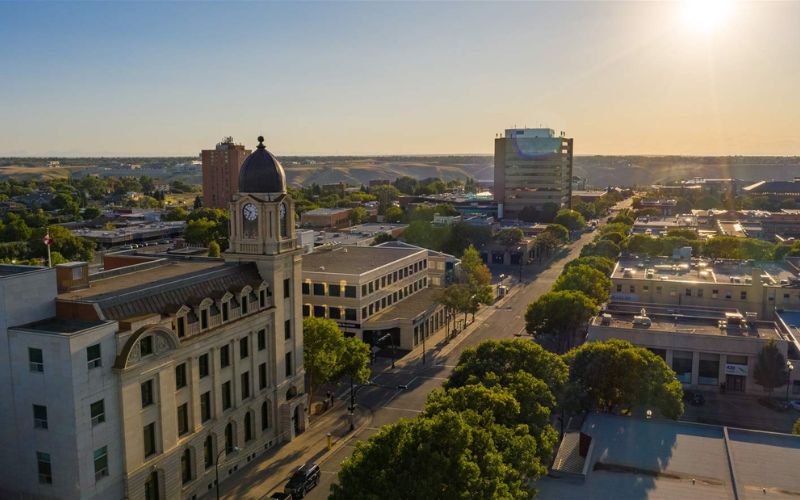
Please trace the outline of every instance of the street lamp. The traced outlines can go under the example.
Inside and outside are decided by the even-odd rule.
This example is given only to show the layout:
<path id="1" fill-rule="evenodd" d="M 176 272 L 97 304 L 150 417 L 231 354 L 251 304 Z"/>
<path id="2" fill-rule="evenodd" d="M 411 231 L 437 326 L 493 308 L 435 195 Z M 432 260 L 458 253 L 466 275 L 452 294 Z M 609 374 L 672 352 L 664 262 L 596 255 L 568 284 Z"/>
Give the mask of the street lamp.
<path id="1" fill-rule="evenodd" d="M 220 498 L 219 485 L 219 480 L 218 467 L 220 458 L 223 453 L 227 453 L 225 448 L 223 446 L 223 449 L 219 451 L 216 457 L 215 463 L 216 489 L 216 496 L 217 500 L 221 499 Z M 236 452 L 240 451 L 239 447 L 234 446 L 231 451 Z"/>
<path id="2" fill-rule="evenodd" d="M 789 389 L 791 376 L 791 372 L 792 372 L 794 368 L 793 364 L 789 361 L 787 360 L 786 364 L 787 370 L 787 374 L 786 401 L 788 404 L 789 398 Z"/>

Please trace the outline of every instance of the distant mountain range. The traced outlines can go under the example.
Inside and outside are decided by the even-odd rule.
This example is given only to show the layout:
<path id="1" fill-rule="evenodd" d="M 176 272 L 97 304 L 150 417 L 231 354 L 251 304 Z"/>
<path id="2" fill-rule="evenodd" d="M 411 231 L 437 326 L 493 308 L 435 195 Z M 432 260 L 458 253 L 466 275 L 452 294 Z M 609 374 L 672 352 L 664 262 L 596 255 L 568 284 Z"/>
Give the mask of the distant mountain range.
<path id="1" fill-rule="evenodd" d="M 800 157 L 698 157 L 676 156 L 575 156 L 573 174 L 588 179 L 588 184 L 597 187 L 613 185 L 647 185 L 697 177 L 714 178 L 739 178 L 747 180 L 774 179 L 788 180 L 800 175 Z M 470 177 L 479 180 L 493 180 L 493 157 L 488 155 L 436 156 L 314 157 L 289 156 L 280 158 L 285 168 L 288 182 L 295 185 L 324 184 L 343 182 L 353 185 L 368 184 L 370 180 L 383 179 L 393 180 L 401 176 L 409 176 L 417 178 L 438 177 L 446 180 Z M 50 177 L 58 175 L 96 173 L 100 175 L 145 175 L 168 180 L 178 179 L 200 184 L 200 170 L 190 171 L 175 168 L 197 158 L 61 158 L 62 169 L 46 169 L 47 162 L 55 158 L 0 158 L 0 177 Z M 141 165 L 141 170 L 125 171 L 106 167 L 110 163 L 133 163 Z"/>

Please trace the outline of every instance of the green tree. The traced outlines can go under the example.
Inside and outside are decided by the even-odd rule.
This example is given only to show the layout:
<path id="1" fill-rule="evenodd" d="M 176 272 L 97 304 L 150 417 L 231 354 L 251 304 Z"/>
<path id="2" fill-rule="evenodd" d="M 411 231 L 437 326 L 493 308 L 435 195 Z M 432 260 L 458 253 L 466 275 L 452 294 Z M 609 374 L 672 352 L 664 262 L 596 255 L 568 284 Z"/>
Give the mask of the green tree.
<path id="1" fill-rule="evenodd" d="M 494 299 L 494 294 L 491 285 L 491 272 L 483 262 L 478 252 L 471 244 L 464 252 L 461 259 L 461 269 L 466 279 L 467 291 L 469 295 L 466 303 L 467 311 L 472 312 L 474 321 L 475 311 L 479 304 L 490 305 Z"/>
<path id="2" fill-rule="evenodd" d="M 712 258 L 740 259 L 741 255 L 739 249 L 739 239 L 734 237 L 726 236 L 716 236 L 706 240 L 704 247 L 704 254 Z"/>
<path id="3" fill-rule="evenodd" d="M 568 373 L 567 367 L 563 361 L 558 355 L 548 351 L 538 344 L 527 339 L 499 340 L 489 340 L 482 342 L 475 347 L 467 349 L 462 353 L 456 366 L 445 384 L 447 388 L 458 387 L 487 379 L 489 373 L 493 373 L 499 377 L 521 371 L 543 381 L 552 391 L 557 392 L 566 380 Z"/>
<path id="4" fill-rule="evenodd" d="M 604 273 L 605 275 L 610 277 L 615 267 L 615 262 L 608 258 L 597 256 L 583 256 L 585 257 L 580 257 L 569 262 L 565 265 L 565 270 L 571 267 L 579 265 L 587 265 Z"/>
<path id="5" fill-rule="evenodd" d="M 589 342 L 565 354 L 564 359 L 569 366 L 569 378 L 562 396 L 565 404 L 572 410 L 589 410 L 610 411 L 619 407 L 641 407 L 658 410 L 663 415 L 669 418 L 676 419 L 683 413 L 682 388 L 674 373 L 661 357 L 644 348 L 636 347 L 629 342 L 615 339 L 602 342 Z"/>
<path id="6" fill-rule="evenodd" d="M 554 222 L 563 226 L 570 230 L 579 230 L 585 227 L 586 223 L 584 217 L 579 213 L 573 210 L 563 209 L 558 211 L 554 219 Z"/>
<path id="7" fill-rule="evenodd" d="M 697 230 L 690 228 L 675 228 L 667 230 L 667 236 L 676 237 L 680 237 L 691 240 L 695 240 L 699 238 Z"/>
<path id="8" fill-rule="evenodd" d="M 800 418 L 798 418 L 794 423 L 792 429 L 792 433 L 796 435 L 800 435 Z"/>
<path id="9" fill-rule="evenodd" d="M 88 207 L 84 209 L 83 214 L 83 218 L 87 220 L 91 220 L 95 219 L 101 215 L 101 210 L 96 207 Z"/>
<path id="10" fill-rule="evenodd" d="M 585 245 L 581 251 L 580 256 L 599 256 L 611 259 L 616 259 L 620 252 L 621 251 L 620 246 L 609 240 L 599 240 Z"/>
<path id="11" fill-rule="evenodd" d="M 331 487 L 330 499 L 398 500 L 411 498 L 452 500 L 467 498 L 518 499 L 530 498 L 532 493 L 527 486 L 527 478 L 537 476 L 544 471 L 535 454 L 535 441 L 524 433 L 496 425 L 488 428 L 474 424 L 474 412 L 459 413 L 452 411 L 445 411 L 434 416 L 401 420 L 397 423 L 385 426 L 369 439 L 358 443 L 351 457 L 344 461 L 338 476 L 339 482 Z M 528 470 L 519 470 L 510 464 L 515 464 Z M 505 455 L 498 447 L 497 442 L 501 442 Z"/>
<path id="12" fill-rule="evenodd" d="M 551 291 L 541 296 L 528 306 L 525 316 L 526 324 L 526 331 L 535 337 L 538 341 L 553 344 L 558 352 L 565 352 L 578 342 L 577 333 L 585 324 L 588 320 L 599 312 L 599 308 L 590 298 L 580 291 Z"/>
<path id="13" fill-rule="evenodd" d="M 367 210 L 362 207 L 356 207 L 351 210 L 350 216 L 350 220 L 351 224 L 356 225 L 360 224 L 366 220 L 368 216 Z"/>
<path id="14" fill-rule="evenodd" d="M 549 233 L 556 237 L 560 242 L 565 243 L 569 241 L 569 230 L 562 225 L 558 224 L 550 224 L 545 228 L 544 233 Z"/>
<path id="15" fill-rule="evenodd" d="M 616 244 L 619 245 L 627 239 L 626 235 L 622 233 L 618 232 L 607 232 L 609 233 L 601 234 L 597 241 L 606 240 L 611 241 Z"/>
<path id="16" fill-rule="evenodd" d="M 390 206 L 385 210 L 384 215 L 384 221 L 388 223 L 400 223 L 404 216 L 403 210 L 399 207 L 394 206 Z"/>
<path id="17" fill-rule="evenodd" d="M 514 247 L 520 244 L 524 237 L 524 234 L 520 228 L 503 228 L 495 236 L 495 240 L 501 245 L 509 249 Z"/>
<path id="18" fill-rule="evenodd" d="M 374 235 L 374 240 L 370 246 L 375 246 L 385 242 L 396 241 L 396 238 L 388 233 L 384 232 L 380 232 Z"/>
<path id="19" fill-rule="evenodd" d="M 189 212 L 183 208 L 179 207 L 170 207 L 166 212 L 163 218 L 167 221 L 178 221 L 187 220 L 189 216 Z"/>
<path id="20" fill-rule="evenodd" d="M 4 242 L 24 241 L 31 237 L 32 232 L 24 220 L 12 213 L 9 212 L 7 221 L 0 234 L 0 239 Z"/>
<path id="21" fill-rule="evenodd" d="M 756 361 L 753 374 L 755 381 L 765 389 L 771 398 L 773 390 L 777 387 L 784 386 L 787 382 L 787 372 L 786 361 L 774 340 L 769 340 L 760 351 Z"/>
<path id="22" fill-rule="evenodd" d="M 188 222 L 184 235 L 185 240 L 191 244 L 197 244 L 206 246 L 210 245 L 211 241 L 215 241 L 219 235 L 218 230 L 218 225 L 216 222 L 206 219 L 197 219 Z"/>
<path id="23" fill-rule="evenodd" d="M 208 249 L 208 256 L 210 257 L 219 258 L 221 254 L 220 246 L 217 242 L 212 240 L 209 244 Z"/>
<path id="24" fill-rule="evenodd" d="M 69 230 L 61 226 L 50 226 L 49 232 L 52 242 L 51 247 L 51 252 L 58 252 L 65 258 L 70 261 L 79 261 L 92 262 L 94 257 L 95 243 L 87 239 L 73 235 Z M 46 258 L 47 250 L 43 242 L 43 237 L 48 231 L 48 228 L 36 228 L 28 241 L 32 257 Z"/>
<path id="25" fill-rule="evenodd" d="M 392 203 L 398 199 L 400 195 L 400 193 L 396 187 L 391 185 L 385 184 L 387 185 L 382 185 L 374 186 L 369 189 L 370 194 L 375 196 L 379 203 L 378 210 L 379 214 L 382 214 L 386 216 L 387 211 L 391 208 L 393 208 Z"/>
<path id="26" fill-rule="evenodd" d="M 599 304 L 606 302 L 609 296 L 611 285 L 610 279 L 601 271 L 586 265 L 576 265 L 565 269 L 553 285 L 553 291 L 570 290 L 580 291 L 596 303 Z"/>

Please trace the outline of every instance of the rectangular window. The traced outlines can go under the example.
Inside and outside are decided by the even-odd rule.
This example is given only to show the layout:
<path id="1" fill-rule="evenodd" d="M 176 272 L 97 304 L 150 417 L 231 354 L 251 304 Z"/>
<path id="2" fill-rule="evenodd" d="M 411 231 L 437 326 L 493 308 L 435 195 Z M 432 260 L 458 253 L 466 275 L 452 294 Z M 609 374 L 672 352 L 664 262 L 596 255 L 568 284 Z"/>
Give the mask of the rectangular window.
<path id="1" fill-rule="evenodd" d="M 203 378 L 209 375 L 209 356 L 207 353 L 202 355 L 198 359 L 198 370 L 199 378 Z"/>
<path id="2" fill-rule="evenodd" d="M 686 351 L 673 351 L 672 367 L 674 372 L 676 373 L 676 378 L 683 384 L 692 384 L 692 375 L 693 353 Z"/>
<path id="3" fill-rule="evenodd" d="M 259 291 L 259 307 L 263 309 L 266 305 L 266 291 L 262 289 L 262 290 Z"/>
<path id="4" fill-rule="evenodd" d="M 357 290 L 356 286 L 352 285 L 346 285 L 344 294 L 346 298 L 356 298 L 356 290 Z"/>
<path id="5" fill-rule="evenodd" d="M 230 364 L 230 360 L 229 345 L 225 345 L 220 347 L 220 368 L 227 368 Z"/>
<path id="6" fill-rule="evenodd" d="M 374 304 L 369 304 L 368 309 L 369 316 L 370 314 L 371 316 L 374 312 Z"/>
<path id="7" fill-rule="evenodd" d="M 222 321 L 226 323 L 229 319 L 229 304 L 227 301 L 222 304 Z"/>
<path id="8" fill-rule="evenodd" d="M 185 335 L 185 317 L 179 317 L 181 318 L 177 318 L 177 334 L 179 338 L 183 338 Z"/>
<path id="9" fill-rule="evenodd" d="M 155 423 L 151 423 L 143 427 L 143 434 L 144 454 L 145 458 L 147 458 L 155 454 L 156 452 Z"/>
<path id="10" fill-rule="evenodd" d="M 249 372 L 245 372 L 240 375 L 241 385 L 241 399 L 244 400 L 250 397 Z"/>
<path id="11" fill-rule="evenodd" d="M 140 350 L 141 356 L 149 355 L 153 353 L 153 336 L 148 336 L 140 339 Z"/>
<path id="12" fill-rule="evenodd" d="M 244 337 L 239 340 L 239 347 L 240 359 L 246 359 L 249 355 L 249 341 L 248 337 Z"/>
<path id="13" fill-rule="evenodd" d="M 322 283 L 314 283 L 313 286 L 313 294 L 316 296 L 324 296 L 325 294 L 325 285 Z"/>
<path id="14" fill-rule="evenodd" d="M 740 294 L 740 299 L 742 300 L 746 300 L 747 298 L 747 292 L 745 291 L 741 291 Z"/>
<path id="15" fill-rule="evenodd" d="M 101 423 L 105 422 L 104 400 L 102 399 L 90 404 L 90 414 L 92 426 L 95 426 Z"/>
<path id="16" fill-rule="evenodd" d="M 108 465 L 107 446 L 102 447 L 94 451 L 93 456 L 94 462 L 95 480 L 97 481 L 109 475 Z"/>
<path id="17" fill-rule="evenodd" d="M 257 347 L 259 351 L 262 351 L 266 349 L 266 329 L 262 329 L 257 332 Z"/>
<path id="18" fill-rule="evenodd" d="M 309 317 L 311 314 L 311 305 L 307 304 L 304 304 L 302 307 L 302 313 L 303 317 Z"/>
<path id="19" fill-rule="evenodd" d="M 325 316 L 325 306 L 320 306 L 316 305 L 314 306 L 313 307 L 313 311 L 314 317 L 320 318 L 324 318 Z"/>
<path id="20" fill-rule="evenodd" d="M 211 395 L 210 390 L 201 394 L 200 401 L 201 422 L 205 422 L 211 419 Z"/>
<path id="21" fill-rule="evenodd" d="M 621 293 L 622 291 L 622 286 L 621 284 L 617 284 L 616 287 L 616 292 Z"/>
<path id="22" fill-rule="evenodd" d="M 635 293 L 635 285 L 630 285 L 629 288 L 629 293 Z"/>
<path id="23" fill-rule="evenodd" d="M 53 481 L 52 476 L 50 454 L 36 451 L 37 460 L 37 464 L 39 483 L 44 484 L 52 484 Z"/>
<path id="24" fill-rule="evenodd" d="M 365 284 L 361 286 L 361 296 L 363 297 L 367 295 L 367 285 Z"/>
<path id="25" fill-rule="evenodd" d="M 188 404 L 185 403 L 177 407 L 177 416 L 178 434 L 183 435 L 189 432 Z"/>
<path id="26" fill-rule="evenodd" d="M 696 295 L 698 298 L 702 298 L 704 293 L 703 289 L 702 288 L 698 288 L 700 289 L 697 289 Z"/>
<path id="27" fill-rule="evenodd" d="M 374 292 L 374 283 L 372 282 L 371 281 L 368 285 L 368 291 L 370 294 Z"/>
<path id="28" fill-rule="evenodd" d="M 204 330 L 208 328 L 208 309 L 206 308 L 201 311 L 201 329 Z"/>
<path id="29" fill-rule="evenodd" d="M 285 278 L 283 282 L 284 298 L 289 298 L 291 295 L 291 282 L 289 278 Z"/>
<path id="30" fill-rule="evenodd" d="M 183 388 L 187 386 L 187 380 L 186 363 L 183 363 L 175 367 L 176 390 Z"/>
<path id="31" fill-rule="evenodd" d="M 305 295 L 309 295 L 310 293 L 310 284 L 306 282 L 303 282 L 302 285 L 302 294 Z"/>
<path id="32" fill-rule="evenodd" d="M 293 374 L 292 363 L 292 353 L 288 351 L 285 355 L 285 376 L 288 377 L 292 375 Z"/>
<path id="33" fill-rule="evenodd" d="M 719 290 L 717 289 L 712 289 L 712 298 L 717 298 L 719 293 Z"/>
<path id="34" fill-rule="evenodd" d="M 386 276 L 382 276 L 384 277 L 381 277 L 381 288 L 384 288 L 386 285 Z"/>
<path id="35" fill-rule="evenodd" d="M 292 337 L 292 328 L 291 319 L 286 319 L 284 325 L 284 335 L 286 341 Z M 323 312 L 323 318 L 324 316 L 324 310 Z"/>
<path id="36" fill-rule="evenodd" d="M 357 321 L 357 314 L 356 309 L 351 308 L 347 308 L 346 310 L 345 308 L 345 319 L 348 321 Z"/>
<path id="37" fill-rule="evenodd" d="M 141 402 L 143 408 L 148 406 L 154 403 L 153 384 L 153 379 L 146 381 L 141 384 Z"/>
<path id="38" fill-rule="evenodd" d="M 29 367 L 30 371 L 37 372 L 44 372 L 43 361 L 43 354 L 41 349 L 35 348 L 28 348 L 29 360 Z"/>
<path id="39" fill-rule="evenodd" d="M 656 289 L 656 294 L 659 295 L 662 293 L 662 288 L 661 286 L 657 286 Z"/>
<path id="40" fill-rule="evenodd" d="M 336 307 L 330 307 L 328 311 L 329 317 L 331 319 L 341 319 L 341 312 L 340 308 Z"/>
<path id="41" fill-rule="evenodd" d="M 222 384 L 222 407 L 223 411 L 230 409 L 232 407 L 231 386 L 231 381 L 227 381 Z"/>
<path id="42" fill-rule="evenodd" d="M 259 389 L 262 390 L 267 387 L 267 376 L 266 363 L 261 363 L 258 368 L 259 372 Z"/>
<path id="43" fill-rule="evenodd" d="M 700 352 L 699 355 L 699 361 L 698 384 L 719 386 L 719 372 L 720 358 L 719 354 L 705 353 Z"/>
<path id="44" fill-rule="evenodd" d="M 690 297 L 692 296 L 691 289 L 692 288 L 686 288 L 685 291 L 685 296 Z"/>
<path id="45" fill-rule="evenodd" d="M 240 302 L 241 315 L 246 315 L 248 312 L 249 293 L 245 295 L 240 297 L 241 303 Z"/>
<path id="46" fill-rule="evenodd" d="M 367 313 L 367 309 L 366 307 L 362 307 L 361 312 L 361 316 L 362 320 L 367 318 L 368 317 Z"/>
<path id="47" fill-rule="evenodd" d="M 341 285 L 336 284 L 333 284 L 329 285 L 328 290 L 329 296 L 332 296 L 337 297 L 341 296 Z"/>
<path id="48" fill-rule="evenodd" d="M 102 365 L 101 358 L 101 348 L 100 344 L 93 344 L 95 345 L 88 346 L 86 350 L 87 354 L 87 363 L 88 369 L 91 369 L 99 367 Z"/>
<path id="49" fill-rule="evenodd" d="M 47 407 L 42 405 L 33 405 L 34 428 L 43 429 L 48 429 L 47 411 Z"/>

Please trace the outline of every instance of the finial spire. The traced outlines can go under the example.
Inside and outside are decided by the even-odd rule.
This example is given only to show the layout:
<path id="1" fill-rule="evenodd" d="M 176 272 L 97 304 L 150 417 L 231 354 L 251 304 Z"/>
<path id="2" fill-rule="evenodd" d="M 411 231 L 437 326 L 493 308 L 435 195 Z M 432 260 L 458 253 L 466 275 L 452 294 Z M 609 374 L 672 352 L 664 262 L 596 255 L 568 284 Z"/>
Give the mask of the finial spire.
<path id="1" fill-rule="evenodd" d="M 257 147 L 259 149 L 265 149 L 265 147 L 263 143 L 264 141 L 264 137 L 259 135 L 257 139 L 259 143 Z"/>

